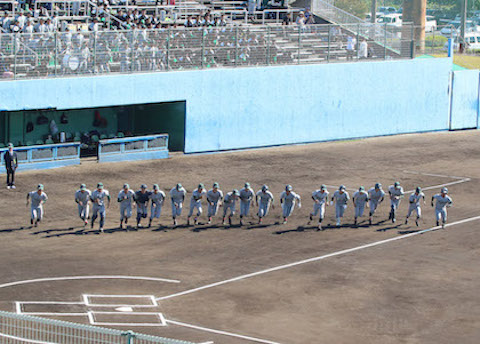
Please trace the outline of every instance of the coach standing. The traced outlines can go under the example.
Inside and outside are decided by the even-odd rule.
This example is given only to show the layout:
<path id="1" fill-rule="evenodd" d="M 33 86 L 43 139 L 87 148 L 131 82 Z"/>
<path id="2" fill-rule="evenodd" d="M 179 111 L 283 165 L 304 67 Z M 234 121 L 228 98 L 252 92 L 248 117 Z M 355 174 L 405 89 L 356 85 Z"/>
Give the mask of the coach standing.
<path id="1" fill-rule="evenodd" d="M 7 189 L 15 189 L 15 171 L 18 166 L 17 154 L 14 152 L 12 143 L 8 143 L 8 149 L 9 150 L 4 153 L 4 159 L 7 175 Z"/>

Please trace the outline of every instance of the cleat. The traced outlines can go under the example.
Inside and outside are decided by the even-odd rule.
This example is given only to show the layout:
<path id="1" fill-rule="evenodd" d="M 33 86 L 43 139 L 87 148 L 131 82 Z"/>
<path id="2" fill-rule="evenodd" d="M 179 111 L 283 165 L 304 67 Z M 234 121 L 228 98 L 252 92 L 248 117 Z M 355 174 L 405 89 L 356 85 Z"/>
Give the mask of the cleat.
<path id="1" fill-rule="evenodd" d="M 369 225 L 372 225 L 372 219 L 370 217 L 369 221 Z"/>
<path id="2" fill-rule="evenodd" d="M 261 224 L 262 222 L 262 218 L 259 218 L 258 224 Z"/>
<path id="3" fill-rule="evenodd" d="M 99 227 L 101 228 L 99 229 L 101 233 L 104 233 L 104 231 L 103 227 Z"/>
<path id="4" fill-rule="evenodd" d="M 320 223 L 318 226 L 318 229 L 316 230 L 321 231 L 322 229 L 322 227 Z"/>
<path id="5" fill-rule="evenodd" d="M 287 220 L 284 220 L 282 224 L 287 224 Z"/>
<path id="6" fill-rule="evenodd" d="M 173 222 L 174 227 L 178 226 L 177 225 L 177 222 L 175 218 Z"/>
<path id="7" fill-rule="evenodd" d="M 445 229 L 445 223 L 442 223 L 442 229 Z"/>
<path id="8" fill-rule="evenodd" d="M 38 222 L 36 221 L 35 220 L 34 227 L 37 227 L 38 226 Z"/>
<path id="9" fill-rule="evenodd" d="M 14 189 L 16 189 L 16 187 L 17 186 L 13 185 L 9 188 Z"/>
<path id="10" fill-rule="evenodd" d="M 128 218 L 125 219 L 125 224 L 128 224 Z"/>
<path id="11" fill-rule="evenodd" d="M 396 221 L 396 219 L 394 218 L 392 218 L 392 223 L 395 223 Z"/>
<path id="12" fill-rule="evenodd" d="M 439 221 L 437 221 L 436 224 L 436 226 L 439 226 Z"/>
<path id="13" fill-rule="evenodd" d="M 196 217 L 194 220 L 194 225 L 197 225 L 198 224 L 198 220 Z"/>
<path id="14" fill-rule="evenodd" d="M 356 217 L 354 220 L 354 225 L 357 226 L 357 222 L 358 224 Z"/>
<path id="15" fill-rule="evenodd" d="M 337 227 L 340 227 L 340 221 L 337 221 L 336 224 Z"/>
<path id="16" fill-rule="evenodd" d="M 7 189 L 11 189 L 11 186 L 7 185 L 6 189 L 7 187 Z"/>
<path id="17" fill-rule="evenodd" d="M 405 225 L 409 224 L 408 223 L 408 219 L 405 220 Z"/>
<path id="18" fill-rule="evenodd" d="M 150 228 L 152 223 L 152 220 L 150 220 L 148 226 L 148 228 Z"/>
<path id="19" fill-rule="evenodd" d="M 232 224 L 232 220 L 230 216 L 228 220 L 230 227 Z"/>
<path id="20" fill-rule="evenodd" d="M 35 224 L 34 223 L 34 220 L 32 218 L 30 221 L 31 225 Z"/>
<path id="21" fill-rule="evenodd" d="M 240 219 L 240 226 L 243 226 L 244 224 L 242 219 Z"/>
<path id="22" fill-rule="evenodd" d="M 415 223 L 418 228 L 419 224 L 418 219 L 416 219 L 415 222 Z"/>
<path id="23" fill-rule="evenodd" d="M 91 225 L 92 230 L 94 226 L 94 222 L 92 220 Z"/>
<path id="24" fill-rule="evenodd" d="M 187 222 L 187 226 L 190 226 L 190 220 L 188 217 Z"/>
<path id="25" fill-rule="evenodd" d="M 208 220 L 207 224 L 211 224 L 211 220 Z"/>

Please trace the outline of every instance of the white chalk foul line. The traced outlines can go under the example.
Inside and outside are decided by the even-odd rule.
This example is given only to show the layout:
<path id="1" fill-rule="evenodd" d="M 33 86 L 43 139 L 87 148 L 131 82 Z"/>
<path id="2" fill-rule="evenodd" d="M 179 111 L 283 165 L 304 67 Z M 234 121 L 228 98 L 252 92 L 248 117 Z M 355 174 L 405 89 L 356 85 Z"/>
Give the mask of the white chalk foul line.
<path id="1" fill-rule="evenodd" d="M 269 344 L 280 344 L 280 343 L 262 339 L 233 333 L 229 332 L 212 329 L 185 323 L 171 320 L 169 320 L 167 318 L 166 322 L 172 324 L 179 326 L 190 328 L 207 332 L 223 335 L 243 339 L 255 342 Z"/>
<path id="2" fill-rule="evenodd" d="M 456 179 L 455 181 L 442 184 L 424 187 L 422 187 L 422 190 L 430 190 L 444 187 L 462 183 L 471 181 L 471 178 L 466 177 L 452 176 L 437 174 L 428 173 L 412 171 L 404 170 L 403 172 L 405 173 L 421 175 L 428 176 L 438 177 L 443 178 Z M 405 193 L 410 193 L 416 191 L 414 190 L 408 190 L 410 191 L 405 191 Z"/>
<path id="3" fill-rule="evenodd" d="M 371 243 L 352 248 L 339 251 L 328 254 L 299 261 L 279 266 L 240 276 L 226 280 L 187 290 L 166 296 L 157 298 L 157 301 L 169 299 L 176 297 L 193 293 L 207 289 L 238 281 L 264 274 L 297 266 L 333 257 L 338 256 L 373 247 L 378 246 L 392 242 L 405 239 L 422 234 L 440 229 L 442 226 L 437 226 L 431 228 L 412 233 L 407 234 Z M 480 216 L 476 216 L 451 223 L 446 225 L 446 227 L 462 224 L 468 222 L 479 220 Z"/>
<path id="4" fill-rule="evenodd" d="M 159 282 L 176 283 L 180 283 L 180 281 L 176 280 L 159 278 L 138 276 L 132 276 L 110 275 L 100 275 L 96 276 L 80 276 L 58 277 L 44 278 L 28 280 L 19 281 L 2 284 L 0 284 L 0 289 L 3 288 L 20 285 L 35 283 L 44 282 L 55 281 L 78 280 L 101 279 L 114 279 L 137 280 L 142 280 Z"/>
<path id="5" fill-rule="evenodd" d="M 43 344 L 57 344 L 57 343 L 41 341 L 34 340 L 28 339 L 6 334 L 0 333 L 0 337 L 6 338 L 18 341 L 20 341 L 24 343 Z"/>

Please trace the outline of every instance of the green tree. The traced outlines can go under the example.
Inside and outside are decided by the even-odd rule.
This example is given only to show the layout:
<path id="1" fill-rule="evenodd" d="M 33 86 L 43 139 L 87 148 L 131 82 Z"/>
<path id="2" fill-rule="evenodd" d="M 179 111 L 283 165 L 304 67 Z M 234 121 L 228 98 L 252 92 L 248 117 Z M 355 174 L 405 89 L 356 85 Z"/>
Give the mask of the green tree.
<path id="1" fill-rule="evenodd" d="M 370 1 L 366 0 L 336 0 L 335 2 L 335 6 L 345 11 L 363 19 L 364 17 L 365 19 L 365 14 L 369 12 L 370 10 Z"/>

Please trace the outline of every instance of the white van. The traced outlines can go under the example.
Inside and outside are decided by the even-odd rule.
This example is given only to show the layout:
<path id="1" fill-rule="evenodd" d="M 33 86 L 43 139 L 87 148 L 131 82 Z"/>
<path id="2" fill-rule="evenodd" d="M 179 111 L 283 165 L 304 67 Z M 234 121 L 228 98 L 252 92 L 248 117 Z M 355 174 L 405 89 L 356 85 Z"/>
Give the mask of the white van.
<path id="1" fill-rule="evenodd" d="M 465 34 L 466 50 L 480 50 L 480 32 L 470 32 Z M 457 50 L 459 47 L 459 36 L 456 36 L 454 40 L 454 50 Z M 448 49 L 448 42 L 447 42 L 443 48 Z"/>

